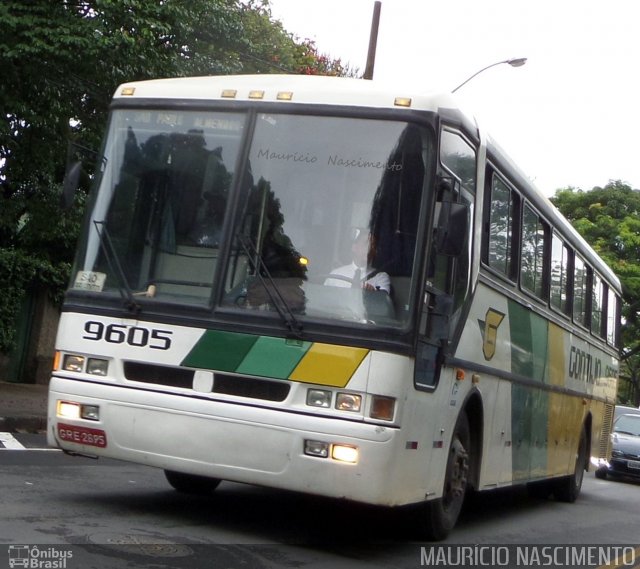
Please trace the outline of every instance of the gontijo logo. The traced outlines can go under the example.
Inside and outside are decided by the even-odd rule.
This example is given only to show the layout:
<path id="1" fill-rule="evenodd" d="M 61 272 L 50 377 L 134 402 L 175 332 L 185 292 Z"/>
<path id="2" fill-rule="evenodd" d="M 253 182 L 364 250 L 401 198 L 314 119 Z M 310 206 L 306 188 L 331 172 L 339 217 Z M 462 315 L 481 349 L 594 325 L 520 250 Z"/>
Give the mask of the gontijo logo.
<path id="1" fill-rule="evenodd" d="M 23 567 L 29 569 L 67 569 L 67 560 L 73 557 L 73 552 L 68 550 L 62 550 L 52 546 L 41 548 L 37 546 L 19 545 L 10 545 L 8 549 L 9 565 L 10 569 Z"/>

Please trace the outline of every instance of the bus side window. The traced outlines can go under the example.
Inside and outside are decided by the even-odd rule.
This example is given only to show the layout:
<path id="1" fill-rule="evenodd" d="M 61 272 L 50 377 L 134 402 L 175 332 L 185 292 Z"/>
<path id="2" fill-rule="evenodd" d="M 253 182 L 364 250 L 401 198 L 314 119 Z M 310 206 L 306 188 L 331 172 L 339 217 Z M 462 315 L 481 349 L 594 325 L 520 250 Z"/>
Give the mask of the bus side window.
<path id="1" fill-rule="evenodd" d="M 589 273 L 589 269 L 584 260 L 576 253 L 574 261 L 574 278 L 573 301 L 573 316 L 574 322 L 583 326 L 587 326 L 587 296 Z"/>
<path id="2" fill-rule="evenodd" d="M 515 241 L 514 225 L 516 221 L 519 195 L 497 176 L 493 173 L 490 190 L 487 195 L 486 215 L 485 219 L 486 229 L 486 239 L 484 244 L 483 257 L 484 262 L 494 270 L 513 280 L 514 274 L 513 268 L 517 259 Z"/>

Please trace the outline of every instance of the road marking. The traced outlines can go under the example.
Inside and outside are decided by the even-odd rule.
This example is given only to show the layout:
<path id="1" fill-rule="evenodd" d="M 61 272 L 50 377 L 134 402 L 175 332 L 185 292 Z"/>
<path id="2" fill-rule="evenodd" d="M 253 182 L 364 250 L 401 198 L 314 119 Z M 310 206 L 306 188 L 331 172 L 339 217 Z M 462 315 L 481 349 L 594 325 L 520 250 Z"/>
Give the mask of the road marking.
<path id="1" fill-rule="evenodd" d="M 5 432 L 0 432 L 0 442 L 4 447 L 4 449 L 15 450 L 24 450 L 25 448 L 20 442 L 15 439 L 11 433 Z"/>
<path id="2" fill-rule="evenodd" d="M 5 432 L 0 432 L 0 450 L 16 450 L 23 451 L 21 450 L 32 451 L 51 451 L 60 452 L 60 449 L 52 448 L 32 448 L 26 447 L 19 442 L 11 433 Z"/>

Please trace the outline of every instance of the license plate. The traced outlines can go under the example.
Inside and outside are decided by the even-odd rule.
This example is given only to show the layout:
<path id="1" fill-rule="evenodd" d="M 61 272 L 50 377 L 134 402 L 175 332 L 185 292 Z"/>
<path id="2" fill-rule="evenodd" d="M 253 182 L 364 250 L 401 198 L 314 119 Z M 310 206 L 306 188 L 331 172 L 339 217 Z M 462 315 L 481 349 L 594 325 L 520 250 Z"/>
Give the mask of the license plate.
<path id="1" fill-rule="evenodd" d="M 629 460 L 628 463 L 628 468 L 631 469 L 640 469 L 640 461 Z"/>
<path id="2" fill-rule="evenodd" d="M 106 433 L 102 430 L 66 424 L 58 423 L 57 428 L 58 435 L 61 440 L 94 447 L 105 448 L 107 445 L 107 440 Z"/>

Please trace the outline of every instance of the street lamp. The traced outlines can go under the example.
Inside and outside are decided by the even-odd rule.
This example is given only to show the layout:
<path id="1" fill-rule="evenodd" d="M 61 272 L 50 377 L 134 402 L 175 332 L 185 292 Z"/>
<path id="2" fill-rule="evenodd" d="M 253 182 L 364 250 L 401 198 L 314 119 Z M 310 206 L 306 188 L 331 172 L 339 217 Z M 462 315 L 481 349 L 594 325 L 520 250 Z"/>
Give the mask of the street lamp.
<path id="1" fill-rule="evenodd" d="M 525 64 L 528 58 L 513 58 L 493 63 L 479 70 L 469 77 L 464 81 L 452 90 L 451 92 L 454 93 L 472 79 L 481 73 L 495 66 L 503 64 L 508 64 L 513 67 L 519 67 Z"/>

